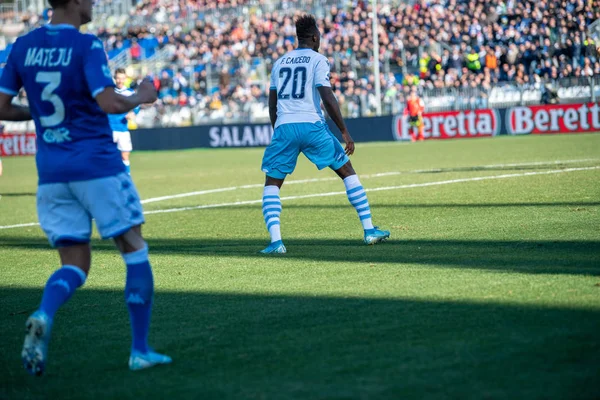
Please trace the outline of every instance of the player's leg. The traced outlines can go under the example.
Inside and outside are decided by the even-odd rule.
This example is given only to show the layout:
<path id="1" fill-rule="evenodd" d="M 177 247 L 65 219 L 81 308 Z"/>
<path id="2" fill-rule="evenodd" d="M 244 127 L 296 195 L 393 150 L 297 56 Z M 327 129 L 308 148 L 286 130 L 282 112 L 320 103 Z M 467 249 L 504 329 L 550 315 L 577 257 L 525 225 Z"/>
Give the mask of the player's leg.
<path id="1" fill-rule="evenodd" d="M 171 363 L 171 359 L 166 356 L 156 353 L 149 347 L 147 342 L 153 298 L 154 286 L 152 270 L 149 260 L 147 245 L 142 236 L 140 225 L 144 223 L 143 211 L 137 191 L 129 175 L 123 173 L 115 176 L 77 183 L 74 191 L 84 204 L 89 212 L 94 217 L 99 232 L 102 238 L 114 238 L 117 246 L 121 253 L 127 269 L 125 292 L 125 299 L 129 313 L 132 332 L 132 343 L 129 363 L 130 369 L 135 370 L 147 368 L 159 364 Z"/>
<path id="2" fill-rule="evenodd" d="M 268 253 L 281 254 L 286 253 L 286 249 L 283 243 L 281 235 L 281 226 L 280 217 L 282 209 L 280 197 L 280 190 L 287 175 L 292 173 L 295 168 L 299 152 L 298 133 L 295 124 L 286 124 L 279 126 L 275 131 L 271 143 L 265 150 L 261 170 L 266 173 L 265 187 L 263 191 L 262 208 L 265 224 L 270 235 L 271 241 L 270 245 L 260 252 L 267 254 Z"/>
<path id="3" fill-rule="evenodd" d="M 121 153 L 123 162 L 126 167 L 126 171 L 129 175 L 130 173 L 130 152 L 128 151 L 124 151 L 122 152 Z"/>
<path id="4" fill-rule="evenodd" d="M 365 191 L 350 161 L 336 170 L 334 164 L 332 168 L 342 180 L 345 186 L 348 199 L 350 203 L 356 210 L 364 231 L 364 240 L 366 244 L 373 244 L 388 239 L 390 235 L 390 231 L 381 230 L 377 227 L 373 225 L 370 205 Z"/>
<path id="5" fill-rule="evenodd" d="M 41 375 L 44 371 L 47 360 L 47 350 L 54 318 L 59 308 L 71 298 L 77 288 L 83 285 L 89 272 L 91 259 L 89 243 L 91 232 L 91 223 L 90 216 L 69 190 L 69 184 L 59 184 L 41 185 L 38 190 L 37 201 L 38 214 L 40 223 L 52 246 L 58 247 L 62 267 L 53 273 L 46 283 L 40 306 L 28 319 L 26 323 L 26 334 L 22 354 L 23 363 L 27 371 L 36 375 Z"/>
<path id="6" fill-rule="evenodd" d="M 127 268 L 125 291 L 125 299 L 130 317 L 132 337 L 131 353 L 129 361 L 130 370 L 139 370 L 148 368 L 155 365 L 172 363 L 171 357 L 154 352 L 148 345 L 148 339 L 154 291 L 154 283 L 152 270 L 149 260 L 148 247 L 141 233 L 141 226 L 136 226 L 114 239 L 117 246 L 122 255 Z"/>
<path id="7" fill-rule="evenodd" d="M 328 167 L 335 171 L 338 176 L 343 180 L 348 198 L 351 204 L 357 212 L 364 231 L 365 242 L 369 244 L 375 243 L 389 237 L 389 232 L 380 230 L 373 226 L 369 203 L 365 192 L 356 173 L 353 168 L 349 159 L 340 143 L 324 124 L 314 124 L 318 128 L 309 135 L 311 139 L 307 146 L 302 149 L 303 153 L 320 169 Z M 372 237 L 382 237 L 376 240 Z"/>
<path id="8" fill-rule="evenodd" d="M 130 162 L 129 157 L 132 150 L 132 144 L 131 135 L 129 131 L 121 132 L 119 140 L 118 147 L 121 152 L 122 156 L 122 160 L 126 168 L 126 172 L 130 175 Z"/>
<path id="9" fill-rule="evenodd" d="M 411 142 L 416 142 L 417 140 L 417 134 L 415 131 L 417 127 L 417 126 L 413 117 L 409 117 L 409 124 L 410 128 L 409 128 L 411 140 Z"/>
<path id="10" fill-rule="evenodd" d="M 85 281 L 89 272 L 91 263 L 91 252 L 89 243 L 74 243 L 63 243 L 64 247 L 59 247 L 58 250 L 62 267 L 53 273 L 47 282 L 44 292 L 39 310 L 46 314 L 52 320 L 60 307 L 67 302 L 77 288 L 81 286 Z"/>
<path id="11" fill-rule="evenodd" d="M 0 176 L 2 176 L 3 170 L 2 161 L 0 158 Z"/>
<path id="12" fill-rule="evenodd" d="M 260 252 L 267 254 L 272 253 L 282 254 L 286 252 L 285 246 L 283 244 L 281 233 L 280 216 L 282 209 L 280 197 L 280 190 L 283 184 L 284 180 L 283 178 L 277 178 L 266 176 L 265 185 L 263 192 L 262 203 L 262 208 L 264 220 L 271 239 L 270 245 Z"/>
<path id="13" fill-rule="evenodd" d="M 423 141 L 424 139 L 424 125 L 422 117 L 419 117 L 417 122 L 418 134 L 418 139 L 419 141 Z"/>
<path id="14" fill-rule="evenodd" d="M 131 136 L 130 132 L 113 132 L 113 139 L 116 144 L 119 151 L 121 152 L 122 160 L 126 168 L 126 172 L 130 175 L 130 154 L 132 150 L 132 145 Z"/>

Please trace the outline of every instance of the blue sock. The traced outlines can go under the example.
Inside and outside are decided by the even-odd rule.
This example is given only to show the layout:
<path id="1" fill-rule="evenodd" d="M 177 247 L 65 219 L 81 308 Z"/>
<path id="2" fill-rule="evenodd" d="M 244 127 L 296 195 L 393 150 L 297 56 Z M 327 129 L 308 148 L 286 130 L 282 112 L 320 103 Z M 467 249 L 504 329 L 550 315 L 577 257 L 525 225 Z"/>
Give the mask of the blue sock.
<path id="1" fill-rule="evenodd" d="M 357 175 L 351 175 L 343 180 L 345 186 L 348 199 L 357 212 L 364 230 L 369 230 L 374 229 L 369 203 L 364 189 L 361 184 Z"/>
<path id="2" fill-rule="evenodd" d="M 128 159 L 127 161 L 123 160 L 123 162 L 125 166 L 127 174 L 130 174 L 130 162 Z"/>
<path id="3" fill-rule="evenodd" d="M 148 343 L 148 336 L 153 296 L 153 277 L 151 268 L 148 258 L 148 248 L 146 245 L 143 249 L 122 255 L 127 267 L 127 274 L 125 290 L 125 299 L 130 316 L 130 320 L 132 332 L 132 351 L 137 351 L 143 353 L 149 352 Z"/>
<path id="4" fill-rule="evenodd" d="M 82 286 L 86 279 L 86 274 L 78 267 L 70 265 L 63 265 L 61 268 L 54 272 L 48 280 L 45 287 L 41 303 L 39 310 L 47 314 L 50 319 L 53 319 L 55 314 L 62 305 L 68 301 L 78 287 Z"/>
<path id="5" fill-rule="evenodd" d="M 271 238 L 271 243 L 282 240 L 280 226 L 280 216 L 282 209 L 281 201 L 279 195 L 280 189 L 276 186 L 265 186 L 263 191 L 262 208 L 264 219 L 266 226 Z"/>

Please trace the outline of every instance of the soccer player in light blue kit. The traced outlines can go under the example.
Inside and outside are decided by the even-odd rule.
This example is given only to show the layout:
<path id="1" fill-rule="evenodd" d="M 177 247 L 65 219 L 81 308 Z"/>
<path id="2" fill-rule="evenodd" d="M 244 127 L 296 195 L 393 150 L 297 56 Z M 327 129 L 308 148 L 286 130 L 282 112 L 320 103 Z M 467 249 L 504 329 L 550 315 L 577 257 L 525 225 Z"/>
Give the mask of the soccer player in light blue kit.
<path id="1" fill-rule="evenodd" d="M 55 314 L 85 281 L 91 265 L 90 237 L 93 217 L 102 238 L 113 238 L 125 261 L 127 270 L 125 297 L 132 327 L 132 343 L 129 365 L 130 369 L 137 370 L 172 362 L 169 357 L 152 351 L 147 342 L 153 297 L 153 275 L 148 259 L 148 247 L 141 233 L 141 225 L 145 220 L 137 191 L 121 160 L 120 154 L 113 142 L 107 114 L 125 113 L 144 103 L 153 103 L 158 96 L 151 82 L 142 82 L 136 94 L 127 97 L 116 93 L 102 43 L 96 36 L 79 32 L 79 27 L 91 21 L 93 0 L 49 0 L 54 12 L 51 24 L 35 30 L 16 40 L 0 79 L 0 120 L 20 121 L 33 119 L 36 127 L 38 152 L 36 158 L 39 180 L 37 203 L 39 221 L 52 246 L 58 248 L 62 267 L 53 273 L 45 286 L 40 307 L 27 319 L 22 358 L 26 371 L 41 376 L 47 363 L 47 349 Z M 29 107 L 20 107 L 10 103 L 23 86 L 29 97 Z"/>
<path id="2" fill-rule="evenodd" d="M 261 253 L 287 253 L 281 237 L 280 224 L 280 216 L 282 209 L 280 198 L 280 190 L 287 175 L 293 173 L 300 151 L 321 170 L 328 167 L 334 170 L 344 183 L 349 201 L 356 210 L 364 230 L 364 240 L 366 244 L 374 244 L 389 238 L 390 233 L 373 226 L 370 208 L 366 194 L 353 168 L 348 156 L 353 154 L 355 146 L 342 118 L 339 106 L 331 88 L 329 79 L 330 67 L 327 58 L 317 52 L 320 46 L 320 34 L 314 16 L 306 15 L 296 19 L 296 31 L 298 39 L 298 48 L 286 54 L 275 62 L 272 71 L 269 98 L 269 111 L 271 122 L 275 130 L 271 144 L 266 148 L 262 163 L 262 169 L 266 176 L 262 205 L 264 219 L 271 238 L 271 244 Z M 345 150 L 329 130 L 320 108 L 321 98 L 328 113 L 339 129 L 346 144 Z"/>
<path id="3" fill-rule="evenodd" d="M 134 110 L 126 113 L 108 115 L 110 125 L 113 132 L 113 141 L 117 144 L 117 148 L 121 153 L 122 160 L 126 168 L 126 172 L 130 174 L 130 154 L 132 150 L 132 146 L 131 135 L 128 126 L 128 121 L 134 118 L 139 111 L 139 107 L 136 107 Z M 130 96 L 136 92 L 126 87 L 125 84 L 127 77 L 125 70 L 120 68 L 116 70 L 114 75 L 116 87 L 115 90 L 118 94 L 125 96 Z"/>

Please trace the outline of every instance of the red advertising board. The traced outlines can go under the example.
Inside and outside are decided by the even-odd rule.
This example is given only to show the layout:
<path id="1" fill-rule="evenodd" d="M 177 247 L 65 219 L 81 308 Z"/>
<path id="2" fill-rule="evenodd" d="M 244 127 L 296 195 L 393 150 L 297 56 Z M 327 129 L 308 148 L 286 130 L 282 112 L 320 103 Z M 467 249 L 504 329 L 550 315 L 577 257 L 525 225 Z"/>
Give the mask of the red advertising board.
<path id="1" fill-rule="evenodd" d="M 595 103 L 590 103 L 586 104 L 574 104 L 546 105 L 508 108 L 506 115 L 506 125 L 508 133 L 513 135 L 528 134 L 571 133 L 596 132 L 600 130 L 600 106 Z"/>
<path id="2" fill-rule="evenodd" d="M 36 155 L 36 137 L 35 133 L 22 133 L 16 134 L 8 133 L 0 134 L 0 156 L 4 157 L 13 156 L 17 156 Z"/>
<path id="3" fill-rule="evenodd" d="M 489 137 L 494 136 L 500 133 L 500 118 L 498 112 L 492 109 L 482 109 L 478 110 L 472 110 L 426 113 L 423 114 L 424 134 L 425 139 L 447 139 L 460 138 Z M 415 135 L 417 128 L 409 126 L 408 115 L 399 115 L 394 119 L 393 128 L 393 132 L 395 140 L 410 140 L 412 131 Z"/>

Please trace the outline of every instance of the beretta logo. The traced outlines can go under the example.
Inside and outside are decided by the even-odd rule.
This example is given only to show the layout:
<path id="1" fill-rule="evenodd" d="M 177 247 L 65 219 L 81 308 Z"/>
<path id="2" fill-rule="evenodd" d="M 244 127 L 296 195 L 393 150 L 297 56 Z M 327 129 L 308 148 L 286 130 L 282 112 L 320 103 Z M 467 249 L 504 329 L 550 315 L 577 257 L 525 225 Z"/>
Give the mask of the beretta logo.
<path id="1" fill-rule="evenodd" d="M 5 133 L 0 136 L 0 156 L 13 156 L 36 155 L 36 135 L 33 133 L 13 134 Z"/>
<path id="2" fill-rule="evenodd" d="M 498 135 L 500 128 L 499 123 L 500 119 L 496 110 L 490 109 L 476 110 L 456 111 L 432 113 L 425 113 L 423 117 L 424 131 L 424 137 L 427 139 L 444 139 L 474 137 L 488 137 Z M 394 118 L 393 126 L 394 138 L 401 141 L 411 139 L 411 132 L 416 135 L 416 127 L 411 127 L 408 121 L 408 115 L 399 115 Z"/>
<path id="3" fill-rule="evenodd" d="M 508 132 L 513 135 L 530 134 L 563 133 L 572 133 L 596 131 L 600 130 L 600 105 L 593 103 L 587 104 L 575 104 L 531 106 L 527 107 L 514 107 L 507 110 L 506 117 L 506 124 Z"/>

